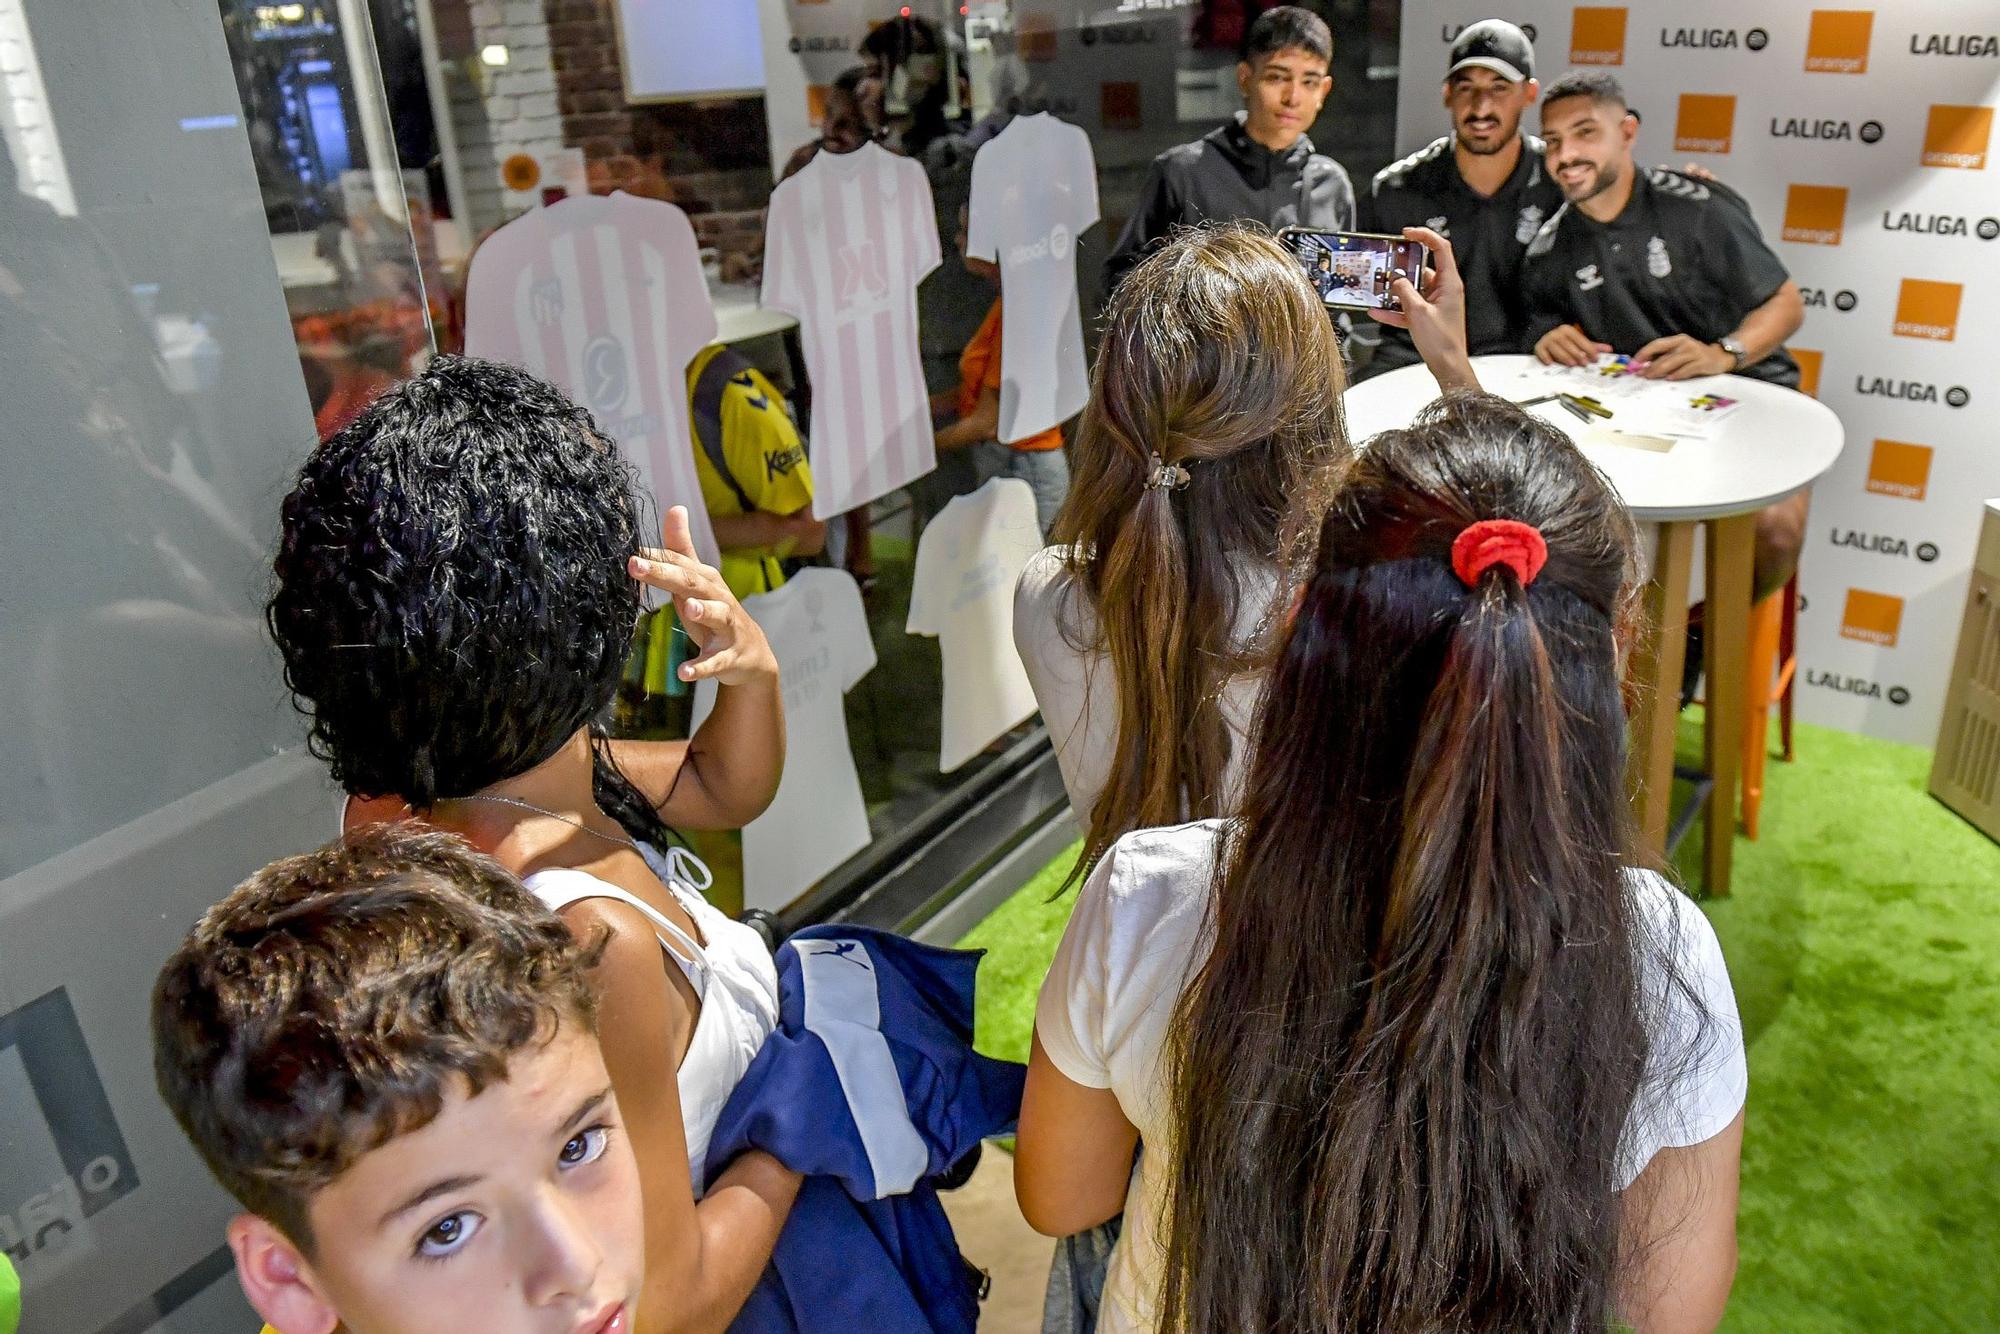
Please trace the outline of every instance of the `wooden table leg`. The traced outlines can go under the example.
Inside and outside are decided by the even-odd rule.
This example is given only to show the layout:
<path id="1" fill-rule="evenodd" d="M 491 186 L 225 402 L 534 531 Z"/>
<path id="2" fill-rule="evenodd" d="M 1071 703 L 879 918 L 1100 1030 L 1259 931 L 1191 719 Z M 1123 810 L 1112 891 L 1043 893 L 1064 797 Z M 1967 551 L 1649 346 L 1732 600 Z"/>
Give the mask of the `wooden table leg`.
<path id="1" fill-rule="evenodd" d="M 1695 526 L 1692 521 L 1660 523 L 1651 576 L 1642 593 L 1642 619 L 1629 677 L 1639 691 L 1633 721 L 1627 781 L 1638 824 L 1642 855 L 1657 863 L 1663 860 L 1671 806 L 1673 765 L 1685 647 L 1689 587 Z"/>
<path id="2" fill-rule="evenodd" d="M 1704 880 L 1708 894 L 1722 896 L 1729 894 L 1745 722 L 1748 655 L 1756 518 L 1754 513 L 1706 522 L 1707 554 L 1705 629 L 1706 718 L 1704 732 L 1705 767 L 1715 782 L 1705 819 Z"/>

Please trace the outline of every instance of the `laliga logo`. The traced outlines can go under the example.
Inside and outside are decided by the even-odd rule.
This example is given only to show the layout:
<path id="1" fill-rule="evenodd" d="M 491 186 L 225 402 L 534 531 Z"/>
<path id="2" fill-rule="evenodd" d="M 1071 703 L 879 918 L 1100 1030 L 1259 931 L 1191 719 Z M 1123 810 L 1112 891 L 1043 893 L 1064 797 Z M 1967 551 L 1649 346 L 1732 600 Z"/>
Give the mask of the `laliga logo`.
<path id="1" fill-rule="evenodd" d="M 1833 293 L 1830 297 L 1825 288 L 1801 288 L 1802 302 L 1808 308 L 1824 308 L 1830 305 L 1835 309 L 1842 312 L 1852 311 L 1858 303 L 1857 295 L 1850 290 L 1843 289 Z"/>
<path id="2" fill-rule="evenodd" d="M 1662 27 L 1660 34 L 1660 45 L 1664 48 L 1690 48 L 1710 50 L 1733 49 L 1739 45 L 1738 33 L 1733 29 L 1684 27 L 1672 29 Z M 1769 33 L 1759 26 L 1744 32 L 1740 44 L 1751 51 L 1761 51 L 1768 45 Z"/>
<path id="3" fill-rule="evenodd" d="M 1969 390 L 1962 386 L 1950 386 L 1941 395 L 1936 384 L 1922 381 L 1897 379 L 1879 376 L 1857 375 L 1855 379 L 1855 392 L 1862 396 L 1873 396 L 1912 402 L 1937 403 L 1940 399 L 1951 408 L 1963 408 L 1969 401 Z"/>
<path id="4" fill-rule="evenodd" d="M 1833 545 L 1885 556 L 1906 557 L 1913 556 L 1922 563 L 1933 563 L 1939 558 L 1940 550 L 1935 543 L 1924 541 L 1913 545 L 1906 539 L 1889 534 L 1837 527 L 1830 531 L 1829 542 Z"/>
<path id="5" fill-rule="evenodd" d="M 1899 685 L 1891 686 L 1884 690 L 1877 682 L 1864 678 L 1847 676 L 1818 669 L 1808 669 L 1805 675 L 1806 683 L 1811 686 L 1870 699 L 1886 698 L 1889 703 L 1899 707 L 1907 704 L 1911 697 L 1909 689 Z"/>

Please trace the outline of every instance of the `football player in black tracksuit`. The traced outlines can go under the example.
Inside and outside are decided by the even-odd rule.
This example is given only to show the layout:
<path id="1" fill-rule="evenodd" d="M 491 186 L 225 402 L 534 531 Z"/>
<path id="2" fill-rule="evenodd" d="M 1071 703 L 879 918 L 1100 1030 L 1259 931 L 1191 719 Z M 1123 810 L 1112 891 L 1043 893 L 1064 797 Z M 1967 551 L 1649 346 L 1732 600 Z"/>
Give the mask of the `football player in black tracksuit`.
<path id="1" fill-rule="evenodd" d="M 1520 278 L 1526 247 L 1543 223 L 1562 205 L 1562 194 L 1544 167 L 1541 141 L 1519 131 L 1523 113 L 1537 96 L 1532 44 L 1519 27 L 1498 19 L 1468 25 L 1452 46 L 1442 99 L 1452 118 L 1453 132 L 1379 172 L 1359 201 L 1357 230 L 1395 235 L 1407 226 L 1424 225 L 1450 238 L 1465 287 L 1468 346 L 1474 354 L 1519 352 L 1527 319 Z M 1406 332 L 1389 326 L 1357 325 L 1357 341 L 1375 344 L 1374 354 L 1356 369 L 1355 380 L 1420 361 Z"/>
<path id="2" fill-rule="evenodd" d="M 1295 225 L 1331 230 L 1352 230 L 1355 219 L 1355 192 L 1343 167 L 1315 150 L 1305 132 L 1317 116 L 1330 89 L 1331 33 L 1324 21 L 1307 10 L 1282 5 L 1260 15 L 1251 26 L 1237 76 L 1247 107 L 1231 122 L 1196 141 L 1170 149 L 1154 160 L 1136 205 L 1105 264 L 1106 292 L 1113 291 L 1125 273 L 1180 225 L 1253 221 L 1275 229 Z"/>
<path id="3" fill-rule="evenodd" d="M 1529 319 L 1526 342 L 1543 362 L 1581 366 L 1610 351 L 1630 355 L 1649 378 L 1673 380 L 1731 372 L 1796 389 L 1800 369 L 1782 345 L 1804 321 L 1802 295 L 1737 198 L 1672 172 L 1637 172 L 1631 153 L 1637 125 L 1613 76 L 1596 71 L 1568 74 L 1547 89 L 1541 114 L 1547 166 L 1567 201 L 1530 244 L 1526 273 Z M 1760 598 L 1783 584 L 1797 564 L 1809 495 L 1804 491 L 1759 513 L 1755 595 Z"/>

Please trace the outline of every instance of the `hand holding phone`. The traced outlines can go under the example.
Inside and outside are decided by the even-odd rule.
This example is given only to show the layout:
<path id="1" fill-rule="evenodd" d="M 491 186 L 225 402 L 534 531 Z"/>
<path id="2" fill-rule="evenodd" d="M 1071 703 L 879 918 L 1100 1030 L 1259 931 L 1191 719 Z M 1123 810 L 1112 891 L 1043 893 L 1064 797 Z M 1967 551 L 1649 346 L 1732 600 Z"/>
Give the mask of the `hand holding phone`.
<path id="1" fill-rule="evenodd" d="M 1398 308 L 1392 284 L 1397 277 L 1416 279 L 1423 270 L 1424 250 L 1421 244 L 1395 236 L 1289 227 L 1278 232 L 1278 239 L 1297 257 L 1323 303 L 1333 309 L 1368 311 Z"/>
<path id="2" fill-rule="evenodd" d="M 1370 311 L 1370 319 L 1407 330 L 1423 359 L 1442 388 L 1480 388 L 1469 358 L 1465 325 L 1465 292 L 1448 239 L 1428 228 L 1405 227 L 1403 236 L 1428 251 L 1433 265 L 1422 288 L 1403 277 L 1392 282 L 1399 309 Z"/>

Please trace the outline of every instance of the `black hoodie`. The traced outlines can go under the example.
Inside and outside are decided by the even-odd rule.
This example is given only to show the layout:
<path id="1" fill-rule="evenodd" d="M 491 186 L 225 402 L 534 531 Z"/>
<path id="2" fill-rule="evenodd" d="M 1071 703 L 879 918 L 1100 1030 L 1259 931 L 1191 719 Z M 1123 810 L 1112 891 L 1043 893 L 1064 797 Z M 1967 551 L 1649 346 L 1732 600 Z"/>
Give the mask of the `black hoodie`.
<path id="1" fill-rule="evenodd" d="M 1309 138 L 1303 135 L 1287 150 L 1277 153 L 1252 140 L 1245 130 L 1246 113 L 1238 112 L 1235 119 L 1198 140 L 1169 149 L 1154 160 L 1139 199 L 1105 265 L 1106 293 L 1114 289 L 1125 273 L 1178 225 L 1253 220 L 1275 229 L 1295 225 L 1351 231 L 1356 217 L 1356 196 L 1346 171 L 1329 157 L 1316 153 Z"/>

